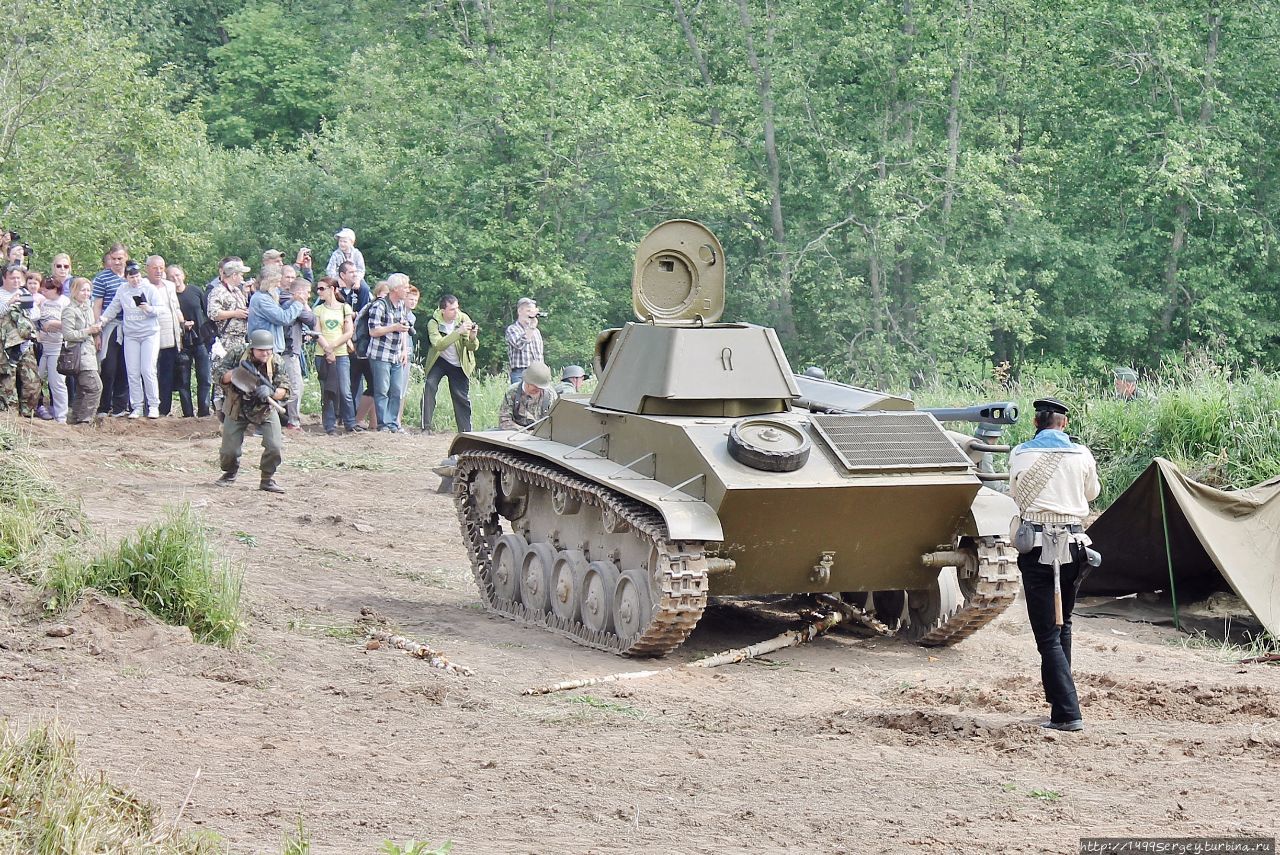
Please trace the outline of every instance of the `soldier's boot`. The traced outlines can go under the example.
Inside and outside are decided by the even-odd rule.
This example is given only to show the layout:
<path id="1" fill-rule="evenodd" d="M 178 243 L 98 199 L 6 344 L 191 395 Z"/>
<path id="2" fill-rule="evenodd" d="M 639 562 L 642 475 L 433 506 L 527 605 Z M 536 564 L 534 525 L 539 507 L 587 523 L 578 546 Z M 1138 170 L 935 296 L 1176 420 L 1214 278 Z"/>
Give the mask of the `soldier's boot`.
<path id="1" fill-rule="evenodd" d="M 234 469 L 232 470 L 224 471 L 221 477 L 216 482 L 217 485 L 222 486 L 232 486 L 236 480 L 238 473 L 238 469 Z"/>
<path id="2" fill-rule="evenodd" d="M 273 478 L 263 478 L 260 484 L 260 490 L 272 493 L 281 494 L 285 493 L 285 489 L 278 485 Z"/>

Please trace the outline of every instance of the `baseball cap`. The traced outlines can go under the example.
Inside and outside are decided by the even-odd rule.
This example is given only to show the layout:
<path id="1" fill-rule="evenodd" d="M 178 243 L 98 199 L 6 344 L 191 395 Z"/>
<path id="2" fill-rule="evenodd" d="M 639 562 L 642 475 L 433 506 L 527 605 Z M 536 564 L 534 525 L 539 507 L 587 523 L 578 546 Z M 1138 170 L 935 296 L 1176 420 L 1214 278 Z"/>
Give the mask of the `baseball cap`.
<path id="1" fill-rule="evenodd" d="M 344 227 L 334 234 L 335 239 L 339 239 L 346 238 L 354 241 L 356 237 L 355 233 L 352 229 Z"/>
<path id="2" fill-rule="evenodd" d="M 276 262 L 280 262 L 283 257 L 282 253 L 278 250 L 274 249 L 268 249 L 262 253 L 262 259 L 264 263 Z"/>
<path id="3" fill-rule="evenodd" d="M 242 274 L 250 272 L 250 268 L 240 260 L 236 259 L 232 259 L 224 264 L 220 272 L 225 276 L 234 275 L 238 273 Z"/>

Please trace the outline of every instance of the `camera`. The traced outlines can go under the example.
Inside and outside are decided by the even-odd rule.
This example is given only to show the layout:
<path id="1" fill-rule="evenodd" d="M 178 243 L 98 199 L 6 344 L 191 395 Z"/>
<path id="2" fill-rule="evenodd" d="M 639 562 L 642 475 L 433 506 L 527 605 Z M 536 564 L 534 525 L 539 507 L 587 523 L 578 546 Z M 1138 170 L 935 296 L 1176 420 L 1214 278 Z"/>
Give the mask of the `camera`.
<path id="1" fill-rule="evenodd" d="M 535 317 L 541 319 L 549 317 L 549 311 L 540 310 L 536 313 Z"/>

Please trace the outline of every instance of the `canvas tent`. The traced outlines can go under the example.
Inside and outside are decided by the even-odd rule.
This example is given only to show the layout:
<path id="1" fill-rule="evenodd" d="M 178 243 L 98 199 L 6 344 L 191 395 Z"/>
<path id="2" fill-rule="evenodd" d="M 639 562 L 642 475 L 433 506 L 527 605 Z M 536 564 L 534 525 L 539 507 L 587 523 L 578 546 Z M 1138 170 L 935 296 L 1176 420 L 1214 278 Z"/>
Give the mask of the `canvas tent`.
<path id="1" fill-rule="evenodd" d="M 1208 487 L 1186 477 L 1169 461 L 1158 457 L 1138 478 L 1087 530 L 1104 563 L 1087 577 L 1079 593 L 1083 596 L 1114 596 L 1158 590 L 1171 592 L 1175 602 L 1197 600 L 1219 590 L 1235 590 L 1269 632 L 1280 636 L 1280 476 L 1245 490 L 1229 491 Z"/>

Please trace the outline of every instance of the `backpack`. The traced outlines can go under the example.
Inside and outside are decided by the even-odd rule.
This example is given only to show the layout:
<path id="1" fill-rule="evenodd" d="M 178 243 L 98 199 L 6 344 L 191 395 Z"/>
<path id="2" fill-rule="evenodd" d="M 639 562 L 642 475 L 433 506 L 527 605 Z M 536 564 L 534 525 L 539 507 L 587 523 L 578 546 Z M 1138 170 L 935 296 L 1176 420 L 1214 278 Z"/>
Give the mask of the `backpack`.
<path id="1" fill-rule="evenodd" d="M 379 302 L 383 302 L 389 309 L 390 305 L 384 297 L 372 301 L 359 311 L 354 322 L 354 333 L 352 341 L 356 357 L 360 359 L 368 359 L 368 353 L 371 342 L 371 336 L 369 324 L 369 314 L 372 307 Z"/>

